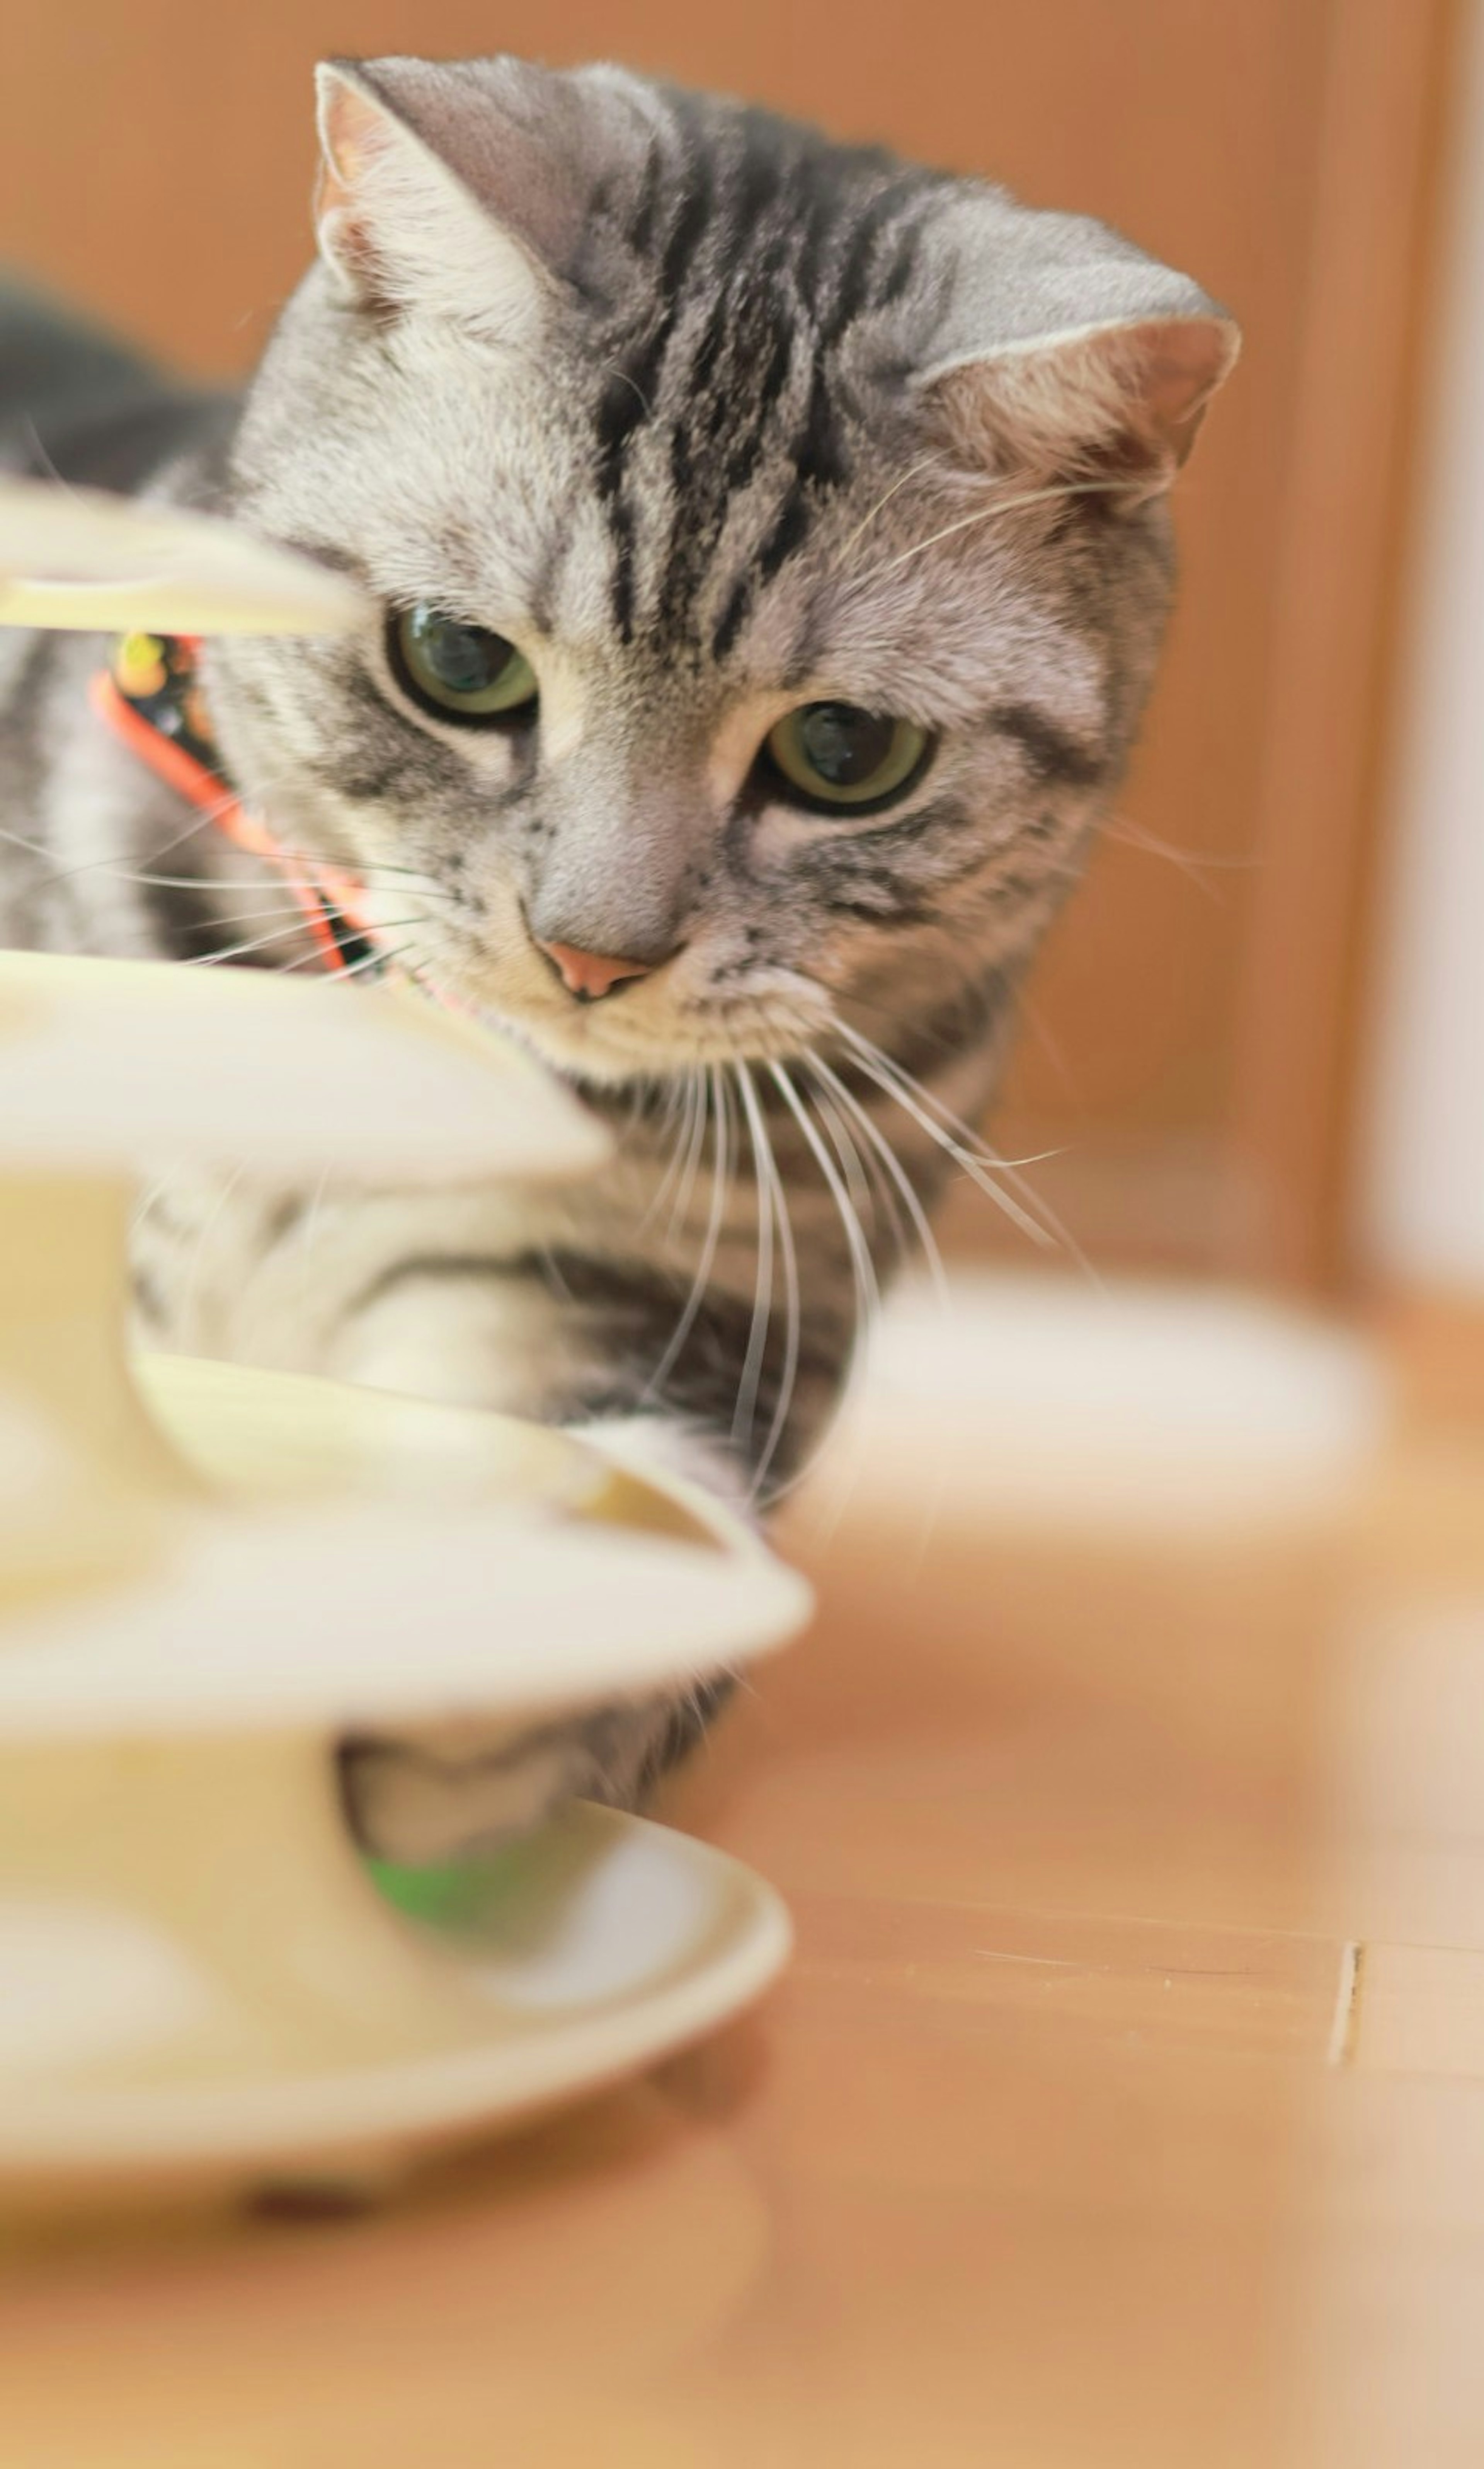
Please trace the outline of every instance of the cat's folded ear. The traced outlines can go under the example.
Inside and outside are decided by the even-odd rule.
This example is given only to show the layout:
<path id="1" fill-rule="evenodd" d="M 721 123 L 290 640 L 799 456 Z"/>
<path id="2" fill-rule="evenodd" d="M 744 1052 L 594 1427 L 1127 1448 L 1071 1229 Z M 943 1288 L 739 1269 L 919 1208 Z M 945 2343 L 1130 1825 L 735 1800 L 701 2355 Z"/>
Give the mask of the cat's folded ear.
<path id="1" fill-rule="evenodd" d="M 947 306 L 915 382 L 929 416 L 964 467 L 1052 484 L 1076 484 L 1116 504 L 1137 504 L 1168 488 L 1192 448 L 1206 407 L 1239 357 L 1237 325 L 1188 278 L 1153 260 L 1103 225 L 1077 217 L 1039 213 L 991 196 L 955 216 L 942 236 L 949 255 Z"/>
<path id="2" fill-rule="evenodd" d="M 368 63 L 327 61 L 315 71 L 322 161 L 314 214 L 319 250 L 348 302 L 383 315 L 419 308 L 477 333 L 516 341 L 535 329 L 556 288 L 539 251 L 501 210 L 501 190 L 518 190 L 531 172 L 518 140 L 507 150 L 492 148 L 493 116 L 487 116 L 487 160 L 469 154 L 468 104 L 457 81 L 437 63 L 393 59 Z"/>

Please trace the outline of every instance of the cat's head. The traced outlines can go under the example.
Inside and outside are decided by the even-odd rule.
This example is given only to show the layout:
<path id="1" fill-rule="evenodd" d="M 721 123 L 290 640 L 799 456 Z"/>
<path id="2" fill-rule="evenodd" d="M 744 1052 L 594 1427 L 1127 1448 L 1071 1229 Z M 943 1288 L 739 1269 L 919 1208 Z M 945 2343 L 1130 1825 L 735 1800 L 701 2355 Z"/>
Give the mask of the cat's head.
<path id="1" fill-rule="evenodd" d="M 344 563 L 385 614 L 360 640 L 222 645 L 211 668 L 225 747 L 244 788 L 289 841 L 363 871 L 384 935 L 436 984 L 514 1020 L 558 1063 L 608 1081 L 720 1056 L 783 1056 L 825 1040 L 837 1008 L 876 1038 L 1014 973 L 1074 871 L 1092 818 L 1119 774 L 1148 685 L 1171 587 L 1167 489 L 1236 350 L 1234 329 L 1195 286 L 1092 221 L 1025 209 L 984 184 L 919 171 L 735 105 L 668 91 L 609 67 L 557 74 L 515 63 L 388 61 L 321 71 L 320 264 L 290 306 L 253 389 L 238 446 L 236 492 L 254 527 Z"/>

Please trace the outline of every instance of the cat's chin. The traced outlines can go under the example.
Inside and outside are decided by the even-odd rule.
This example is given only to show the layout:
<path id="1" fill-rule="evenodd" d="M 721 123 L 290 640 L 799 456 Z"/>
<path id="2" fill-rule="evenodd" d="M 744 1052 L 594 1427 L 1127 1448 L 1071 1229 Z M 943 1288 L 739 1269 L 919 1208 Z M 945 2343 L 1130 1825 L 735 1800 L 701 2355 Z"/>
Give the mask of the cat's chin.
<path id="1" fill-rule="evenodd" d="M 565 1033 L 565 1025 L 537 1020 L 495 1005 L 481 1005 L 481 1016 L 515 1038 L 540 1062 L 565 1079 L 597 1090 L 612 1090 L 676 1079 L 713 1069 L 750 1064 L 765 1069 L 771 1061 L 792 1061 L 800 1051 L 799 1042 L 782 1037 L 732 1035 L 719 1025 L 706 1033 L 665 1039 L 636 1039 L 630 1044 L 577 1027 L 575 1033 Z"/>

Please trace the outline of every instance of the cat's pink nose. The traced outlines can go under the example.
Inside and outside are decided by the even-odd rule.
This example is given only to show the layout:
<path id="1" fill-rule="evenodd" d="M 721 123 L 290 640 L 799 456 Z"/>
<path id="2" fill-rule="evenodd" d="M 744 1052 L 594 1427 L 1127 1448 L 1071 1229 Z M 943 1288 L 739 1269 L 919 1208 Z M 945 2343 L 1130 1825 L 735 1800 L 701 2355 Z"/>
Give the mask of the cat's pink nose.
<path id="1" fill-rule="evenodd" d="M 537 938 L 539 948 L 555 965 L 570 992 L 580 1000 L 593 1002 L 608 994 L 619 983 L 650 974 L 652 963 L 594 954 L 565 943 L 544 941 Z"/>

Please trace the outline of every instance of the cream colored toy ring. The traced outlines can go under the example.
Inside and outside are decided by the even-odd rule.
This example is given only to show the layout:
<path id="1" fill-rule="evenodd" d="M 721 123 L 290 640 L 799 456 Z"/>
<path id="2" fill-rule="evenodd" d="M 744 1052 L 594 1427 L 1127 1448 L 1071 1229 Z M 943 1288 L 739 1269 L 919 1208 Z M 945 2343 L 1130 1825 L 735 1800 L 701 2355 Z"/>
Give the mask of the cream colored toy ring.
<path id="1" fill-rule="evenodd" d="M 499 1862 L 479 1918 L 439 1931 L 389 1911 L 352 1848 L 337 1807 L 331 1746 L 346 1727 L 474 1716 L 514 1735 L 535 1720 L 686 1682 L 778 1644 L 805 1615 L 805 1589 L 715 1507 L 620 1471 L 574 1442 L 488 1418 L 221 1366 L 153 1364 L 137 1386 L 123 1343 L 130 1163 L 227 1158 L 279 1179 L 307 1165 L 377 1181 L 582 1170 L 605 1151 L 602 1133 L 527 1063 L 398 999 L 137 966 L 0 958 L 0 2200 L 16 2204 L 287 2173 L 385 2169 L 426 2142 L 525 2111 L 651 2057 L 752 1996 L 784 1956 L 788 1924 L 767 1888 L 705 1848 L 609 1813 L 574 1810 Z"/>

